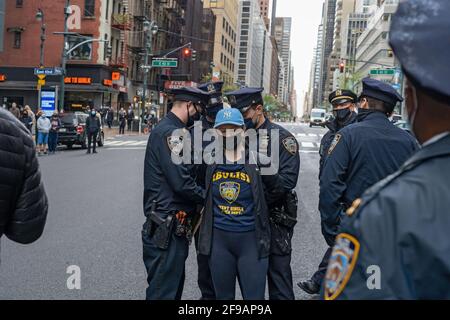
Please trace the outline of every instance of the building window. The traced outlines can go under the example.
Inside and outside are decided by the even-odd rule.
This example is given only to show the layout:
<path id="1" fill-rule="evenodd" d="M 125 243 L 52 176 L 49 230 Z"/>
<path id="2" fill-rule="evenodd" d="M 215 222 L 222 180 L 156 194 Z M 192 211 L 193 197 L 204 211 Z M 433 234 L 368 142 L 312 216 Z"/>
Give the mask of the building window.
<path id="1" fill-rule="evenodd" d="M 23 0 L 16 0 L 16 7 L 18 8 L 22 8 L 23 6 Z"/>
<path id="2" fill-rule="evenodd" d="M 95 0 L 85 0 L 84 12 L 84 16 L 87 17 L 93 17 L 95 14 Z"/>
<path id="3" fill-rule="evenodd" d="M 21 32 L 14 32 L 14 43 L 13 47 L 17 49 L 20 49 L 21 47 Z"/>

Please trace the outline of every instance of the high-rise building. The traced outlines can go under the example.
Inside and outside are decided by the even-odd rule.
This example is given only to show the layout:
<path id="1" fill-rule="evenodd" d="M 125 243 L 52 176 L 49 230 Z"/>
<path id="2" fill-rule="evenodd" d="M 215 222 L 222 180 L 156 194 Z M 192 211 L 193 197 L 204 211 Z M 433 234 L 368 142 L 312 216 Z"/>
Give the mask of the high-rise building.
<path id="1" fill-rule="evenodd" d="M 322 103 L 328 98 L 327 93 L 330 89 L 327 86 L 327 80 L 331 73 L 335 70 L 329 68 L 329 62 L 333 47 L 334 33 L 334 29 L 336 9 L 336 0 L 325 0 L 323 8 L 322 20 L 323 30 L 323 42 L 321 58 L 321 79 L 319 89 L 318 91 L 319 95 L 318 103 Z"/>
<path id="2" fill-rule="evenodd" d="M 236 70 L 235 70 L 237 81 L 240 85 L 244 85 L 252 87 L 263 87 L 266 94 L 270 94 L 272 63 L 272 56 L 273 48 L 269 33 L 261 15 L 258 0 L 240 0 L 239 5 L 239 10 L 238 45 Z"/>
<path id="3" fill-rule="evenodd" d="M 269 30 L 270 26 L 270 20 L 269 16 L 270 10 L 270 6 L 271 0 L 259 0 L 260 9 L 260 13 L 263 19 L 266 26 L 266 29 Z"/>
<path id="4" fill-rule="evenodd" d="M 238 21 L 239 11 L 239 0 L 204 0 L 204 8 L 210 8 L 214 13 L 216 21 L 214 40 L 214 66 L 213 79 L 220 79 L 224 81 L 227 86 L 233 85 L 235 82 L 235 77 L 234 72 L 236 64 L 237 40 Z"/>
<path id="5" fill-rule="evenodd" d="M 290 55 L 290 44 L 291 36 L 292 18 L 288 17 L 277 17 L 275 20 L 275 39 L 277 43 L 278 51 L 282 61 L 283 62 L 280 69 L 280 77 L 278 94 L 279 100 L 283 103 L 287 105 L 289 102 L 289 83 L 291 66 Z"/>

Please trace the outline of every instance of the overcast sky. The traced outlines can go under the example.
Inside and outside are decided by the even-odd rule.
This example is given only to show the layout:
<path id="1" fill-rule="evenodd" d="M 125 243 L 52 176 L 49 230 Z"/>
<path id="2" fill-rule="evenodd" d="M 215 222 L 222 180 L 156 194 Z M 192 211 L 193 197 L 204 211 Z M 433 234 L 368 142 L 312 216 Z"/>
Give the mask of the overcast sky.
<path id="1" fill-rule="evenodd" d="M 302 114 L 304 95 L 307 90 L 309 82 L 310 69 L 313 57 L 313 50 L 316 45 L 317 37 L 317 30 L 320 23 L 322 11 L 323 0 L 278 0 L 277 13 L 277 17 L 292 17 L 293 22 L 291 38 L 292 62 L 295 68 L 295 84 L 298 96 L 298 104 L 299 114 Z"/>

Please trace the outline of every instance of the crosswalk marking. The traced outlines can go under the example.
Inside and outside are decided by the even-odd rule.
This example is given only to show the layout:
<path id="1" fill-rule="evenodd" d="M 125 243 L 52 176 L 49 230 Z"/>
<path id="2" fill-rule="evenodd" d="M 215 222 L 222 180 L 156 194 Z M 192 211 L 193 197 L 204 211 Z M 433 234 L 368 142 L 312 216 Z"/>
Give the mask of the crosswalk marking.
<path id="1" fill-rule="evenodd" d="M 147 141 L 141 141 L 132 140 L 128 141 L 105 141 L 105 148 L 124 149 L 137 150 L 141 149 L 145 149 L 146 145 L 147 145 Z M 297 140 L 300 146 L 302 152 L 302 149 L 316 149 L 316 151 L 319 147 L 319 143 L 315 142 L 305 141 L 301 141 L 298 137 Z"/>

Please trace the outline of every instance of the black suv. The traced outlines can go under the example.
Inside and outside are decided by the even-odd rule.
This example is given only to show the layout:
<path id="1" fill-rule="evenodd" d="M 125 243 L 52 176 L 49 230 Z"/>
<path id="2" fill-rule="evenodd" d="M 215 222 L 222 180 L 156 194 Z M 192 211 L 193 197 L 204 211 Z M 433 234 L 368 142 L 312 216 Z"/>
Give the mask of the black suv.
<path id="1" fill-rule="evenodd" d="M 81 145 L 82 149 L 87 149 L 87 134 L 85 129 L 86 125 L 86 120 L 89 115 L 85 113 L 81 112 L 70 112 L 64 113 L 61 117 L 61 126 L 58 137 L 59 144 L 66 145 L 70 149 L 75 145 Z M 97 139 L 97 143 L 100 148 L 104 145 L 104 134 L 102 126 L 100 132 Z"/>

